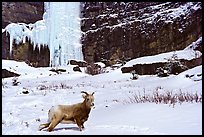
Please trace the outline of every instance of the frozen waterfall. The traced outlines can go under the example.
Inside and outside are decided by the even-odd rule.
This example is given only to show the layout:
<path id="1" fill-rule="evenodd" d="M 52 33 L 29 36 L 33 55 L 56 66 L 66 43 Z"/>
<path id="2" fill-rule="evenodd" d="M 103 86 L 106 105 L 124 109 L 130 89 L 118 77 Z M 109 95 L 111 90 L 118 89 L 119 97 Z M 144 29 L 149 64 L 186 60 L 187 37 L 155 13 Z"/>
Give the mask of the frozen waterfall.
<path id="1" fill-rule="evenodd" d="M 12 50 L 12 44 L 14 39 L 17 44 L 22 41 L 25 41 L 26 36 L 30 39 L 34 46 L 38 46 L 40 49 L 40 45 L 48 45 L 50 52 L 50 66 L 58 66 L 67 65 L 68 61 L 72 59 L 79 60 L 83 60 L 82 50 L 82 46 L 80 41 L 81 37 L 80 16 L 80 2 L 45 2 L 45 12 L 43 16 L 43 20 L 39 20 L 34 24 L 16 23 L 12 23 L 8 25 L 5 29 L 2 29 L 2 33 L 9 33 L 10 37 L 10 54 Z"/>
<path id="2" fill-rule="evenodd" d="M 50 49 L 50 64 L 53 64 L 54 66 L 59 65 L 66 65 L 68 60 L 72 59 L 83 60 L 83 57 L 81 47 L 80 39 L 81 39 L 80 18 L 80 2 L 45 2 L 45 10 L 44 19 L 45 19 L 48 30 L 49 36 L 48 44 Z"/>

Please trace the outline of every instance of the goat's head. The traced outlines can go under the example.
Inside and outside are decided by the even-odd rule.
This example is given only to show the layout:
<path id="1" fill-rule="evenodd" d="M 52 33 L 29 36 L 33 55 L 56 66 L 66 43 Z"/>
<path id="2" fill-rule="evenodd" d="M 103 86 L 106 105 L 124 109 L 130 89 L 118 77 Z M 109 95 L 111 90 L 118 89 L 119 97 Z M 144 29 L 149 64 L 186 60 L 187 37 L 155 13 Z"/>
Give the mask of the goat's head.
<path id="1" fill-rule="evenodd" d="M 93 97 L 94 92 L 93 92 L 90 94 L 84 91 L 82 91 L 80 92 L 85 94 L 82 94 L 82 98 L 83 97 L 85 102 L 88 107 L 93 107 L 94 105 L 94 95 Z"/>

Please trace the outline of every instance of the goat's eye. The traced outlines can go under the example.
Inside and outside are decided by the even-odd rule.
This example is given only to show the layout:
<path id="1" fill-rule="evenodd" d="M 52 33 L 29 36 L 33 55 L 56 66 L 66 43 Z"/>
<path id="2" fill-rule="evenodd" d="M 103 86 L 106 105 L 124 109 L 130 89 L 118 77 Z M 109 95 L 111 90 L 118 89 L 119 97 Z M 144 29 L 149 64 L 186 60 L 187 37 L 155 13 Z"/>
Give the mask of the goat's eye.
<path id="1" fill-rule="evenodd" d="M 87 98 L 87 101 L 89 101 L 89 98 Z"/>

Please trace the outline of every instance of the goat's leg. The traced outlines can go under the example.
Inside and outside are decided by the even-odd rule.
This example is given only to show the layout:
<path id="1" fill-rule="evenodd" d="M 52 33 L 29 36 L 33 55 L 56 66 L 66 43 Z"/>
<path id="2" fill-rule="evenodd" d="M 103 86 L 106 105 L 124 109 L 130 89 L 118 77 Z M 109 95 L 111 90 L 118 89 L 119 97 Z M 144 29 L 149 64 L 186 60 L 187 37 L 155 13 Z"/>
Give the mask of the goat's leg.
<path id="1" fill-rule="evenodd" d="M 61 120 L 59 119 L 53 119 L 51 122 L 51 123 L 48 128 L 49 133 L 50 132 L 59 124 Z"/>
<path id="2" fill-rule="evenodd" d="M 81 120 L 80 119 L 80 118 L 75 118 L 76 123 L 80 130 L 81 132 L 82 130 L 83 126 L 82 128 L 83 124 Z"/>
<path id="3" fill-rule="evenodd" d="M 81 127 L 83 130 L 84 128 L 84 122 L 82 122 Z"/>
<path id="4" fill-rule="evenodd" d="M 39 127 L 40 132 L 42 129 L 46 128 L 50 125 L 50 121 L 49 123 L 41 124 Z"/>

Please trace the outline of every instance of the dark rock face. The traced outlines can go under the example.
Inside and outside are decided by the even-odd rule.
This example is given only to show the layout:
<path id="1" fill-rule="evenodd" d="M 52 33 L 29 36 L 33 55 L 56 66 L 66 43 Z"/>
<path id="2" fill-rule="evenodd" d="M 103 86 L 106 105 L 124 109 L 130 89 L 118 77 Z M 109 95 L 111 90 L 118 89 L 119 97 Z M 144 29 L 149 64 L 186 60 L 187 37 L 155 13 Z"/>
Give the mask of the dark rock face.
<path id="1" fill-rule="evenodd" d="M 135 70 L 137 74 L 142 75 L 152 75 L 156 74 L 156 72 L 157 68 L 162 67 L 166 64 L 162 62 L 157 62 L 159 63 L 145 64 L 136 64 L 131 67 L 125 67 L 121 68 L 122 73 L 131 73 L 131 71 Z"/>
<path id="2" fill-rule="evenodd" d="M 82 5 L 82 14 L 83 18 L 81 24 L 81 28 L 84 33 L 82 40 L 83 52 L 84 58 L 88 63 L 101 61 L 111 65 L 116 63 L 118 59 L 127 61 L 134 58 L 145 56 L 153 55 L 170 51 L 183 49 L 196 40 L 202 35 L 202 10 L 201 3 L 197 2 L 190 3 L 184 2 L 165 2 L 167 3 L 161 2 L 84 2 Z M 179 8 L 183 10 L 183 13 L 176 16 L 175 12 Z M 182 8 L 186 6 L 188 10 Z M 192 7 L 201 7 L 199 8 L 194 8 Z"/>
<path id="3" fill-rule="evenodd" d="M 24 43 L 22 42 L 18 44 L 15 44 L 15 42 L 13 42 L 13 49 L 11 58 L 14 60 L 19 61 L 24 61 L 29 65 L 33 67 L 45 67 L 49 66 L 50 56 L 50 54 L 49 49 L 47 45 L 40 45 L 40 49 L 36 46 L 34 49 L 33 45 L 30 40 L 26 39 L 26 42 Z"/>
<path id="4" fill-rule="evenodd" d="M 75 66 L 74 68 L 73 66 L 73 71 L 75 71 L 82 72 L 79 66 Z"/>
<path id="5" fill-rule="evenodd" d="M 16 23 L 21 22 L 28 24 L 30 23 L 34 23 L 39 20 L 42 19 L 42 16 L 44 12 L 44 3 L 42 2 L 2 2 L 2 28 L 5 28 L 8 24 L 12 23 Z"/>
<path id="6" fill-rule="evenodd" d="M 64 69 L 55 69 L 53 68 L 49 71 L 56 72 L 58 74 L 60 74 L 62 72 L 66 72 L 66 70 Z"/>
<path id="7" fill-rule="evenodd" d="M 34 23 L 37 21 L 42 19 L 44 11 L 44 2 L 2 2 L 2 28 L 5 28 L 8 24 L 13 23 L 24 23 L 28 24 L 30 23 Z M 5 59 L 10 59 L 9 52 L 9 36 L 6 36 L 6 33 L 2 33 L 2 58 Z"/>
<path id="8" fill-rule="evenodd" d="M 5 32 L 3 33 L 2 34 L 2 59 L 9 59 L 9 37 L 8 35 L 7 37 Z"/>
<path id="9" fill-rule="evenodd" d="M 76 65 L 80 67 L 87 67 L 88 64 L 86 63 L 88 62 L 82 61 L 71 60 L 69 61 L 70 65 Z"/>
<path id="10" fill-rule="evenodd" d="M 2 69 L 2 78 L 15 77 L 20 76 L 20 75 L 9 71 L 5 69 Z"/>
<path id="11" fill-rule="evenodd" d="M 48 45 L 40 45 L 40 49 L 36 46 L 34 50 L 33 45 L 29 40 L 28 43 L 27 41 L 28 47 L 27 58 L 24 60 L 28 60 L 32 66 L 37 67 L 45 67 L 49 66 L 50 57 L 50 53 L 49 50 Z"/>

